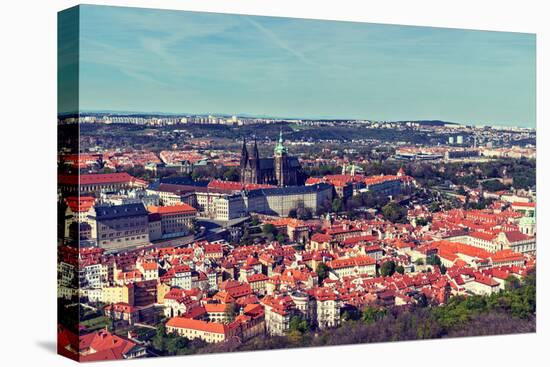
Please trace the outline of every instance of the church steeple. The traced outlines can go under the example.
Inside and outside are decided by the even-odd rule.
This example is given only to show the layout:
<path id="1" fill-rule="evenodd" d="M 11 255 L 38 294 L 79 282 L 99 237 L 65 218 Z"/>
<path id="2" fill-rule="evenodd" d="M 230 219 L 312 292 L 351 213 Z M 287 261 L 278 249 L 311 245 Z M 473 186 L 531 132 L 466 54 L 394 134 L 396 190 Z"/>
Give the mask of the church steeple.
<path id="1" fill-rule="evenodd" d="M 247 166 L 249 160 L 249 156 L 246 144 L 246 139 L 247 138 L 243 137 L 243 143 L 242 147 L 240 164 L 241 168 L 243 168 Z"/>
<path id="2" fill-rule="evenodd" d="M 287 150 L 283 143 L 283 139 L 282 130 L 281 128 L 280 133 L 279 140 L 275 147 L 274 152 L 276 156 L 278 155 L 282 155 L 287 153 Z"/>
<path id="3" fill-rule="evenodd" d="M 259 161 L 260 157 L 259 156 L 259 152 L 257 144 L 257 140 L 255 136 L 254 139 L 254 143 L 253 154 L 253 158 Z"/>

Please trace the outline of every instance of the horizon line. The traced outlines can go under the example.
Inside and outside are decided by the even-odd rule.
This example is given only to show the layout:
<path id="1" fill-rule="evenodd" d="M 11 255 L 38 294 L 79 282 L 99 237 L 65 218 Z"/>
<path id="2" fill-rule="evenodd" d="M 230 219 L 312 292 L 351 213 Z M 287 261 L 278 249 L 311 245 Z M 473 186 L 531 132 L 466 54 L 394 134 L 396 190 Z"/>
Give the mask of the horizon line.
<path id="1" fill-rule="evenodd" d="M 449 121 L 442 119 L 435 118 L 409 119 L 381 120 L 365 118 L 325 116 L 309 117 L 298 117 L 280 116 L 265 114 L 257 115 L 245 113 L 239 114 L 235 113 L 215 112 L 202 112 L 198 113 L 180 112 L 141 111 L 127 110 L 95 109 L 82 109 L 82 110 L 70 112 L 59 112 L 57 116 L 75 114 L 98 113 L 128 115 L 154 115 L 177 116 L 212 116 L 217 117 L 232 116 L 256 119 L 302 120 L 318 121 L 325 120 L 344 121 L 342 120 L 355 121 L 386 122 L 390 123 L 403 122 L 407 122 L 436 121 L 463 126 L 510 128 L 515 128 L 536 130 L 536 126 L 522 126 L 505 124 L 501 125 L 493 123 L 472 122 L 472 123 Z"/>

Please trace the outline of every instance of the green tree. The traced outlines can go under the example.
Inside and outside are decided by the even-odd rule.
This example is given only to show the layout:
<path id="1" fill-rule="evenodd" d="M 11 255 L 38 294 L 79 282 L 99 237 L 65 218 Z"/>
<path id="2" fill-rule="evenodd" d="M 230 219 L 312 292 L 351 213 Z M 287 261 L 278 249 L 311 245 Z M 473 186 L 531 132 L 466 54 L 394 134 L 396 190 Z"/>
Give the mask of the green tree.
<path id="1" fill-rule="evenodd" d="M 507 291 L 518 289 L 521 285 L 520 280 L 516 277 L 513 275 L 509 275 L 505 280 L 505 290 L 509 290 Z"/>
<path id="2" fill-rule="evenodd" d="M 423 227 L 427 225 L 429 223 L 427 219 L 425 218 L 419 218 L 417 219 L 416 220 L 416 225 L 419 226 Z"/>
<path id="3" fill-rule="evenodd" d="M 342 199 L 341 199 L 337 197 L 337 198 L 334 199 L 332 203 L 332 211 L 337 213 L 341 211 L 343 208 L 343 204 Z"/>
<path id="4" fill-rule="evenodd" d="M 114 332 L 116 331 L 116 321 L 114 308 L 114 304 L 112 303 L 111 302 L 110 309 L 110 329 L 113 333 Z"/>
<path id="5" fill-rule="evenodd" d="M 328 277 L 329 271 L 329 270 L 328 266 L 324 263 L 321 263 L 317 266 L 316 271 L 317 275 L 320 282 L 321 282 Z"/>
<path id="6" fill-rule="evenodd" d="M 341 318 L 343 322 L 352 320 L 355 321 L 361 319 L 363 313 L 356 309 L 348 309 L 343 312 Z"/>
<path id="7" fill-rule="evenodd" d="M 227 315 L 229 319 L 230 320 L 234 320 L 234 319 L 237 314 L 237 305 L 233 302 L 231 302 L 227 307 Z"/>
<path id="8" fill-rule="evenodd" d="M 159 351 L 164 351 L 166 347 L 165 339 L 166 333 L 166 328 L 164 324 L 162 324 L 157 328 L 156 333 L 156 334 L 152 339 L 152 344 L 155 349 Z"/>
<path id="9" fill-rule="evenodd" d="M 166 349 L 167 354 L 172 355 L 183 354 L 182 350 L 186 348 L 188 346 L 189 342 L 188 338 L 181 337 L 177 335 L 170 335 L 166 342 L 165 351 Z"/>
<path id="10" fill-rule="evenodd" d="M 312 218 L 313 216 L 312 210 L 311 209 L 306 207 L 303 205 L 296 207 L 296 217 L 299 219 L 304 220 L 308 220 Z"/>
<path id="11" fill-rule="evenodd" d="M 269 224 L 264 224 L 262 227 L 262 231 L 264 235 L 269 235 L 276 236 L 278 231 L 277 232 L 277 228 L 272 224 L 268 223 Z"/>
<path id="12" fill-rule="evenodd" d="M 380 275 L 385 276 L 391 276 L 395 273 L 396 269 L 396 265 L 394 261 L 387 261 L 383 263 L 380 268 Z"/>
<path id="13" fill-rule="evenodd" d="M 301 333 L 304 333 L 309 330 L 309 326 L 308 321 L 298 316 L 293 316 L 290 321 L 289 326 L 289 330 L 290 332 L 295 331 L 297 331 Z"/>
<path id="14" fill-rule="evenodd" d="M 368 307 L 363 310 L 362 316 L 361 318 L 364 323 L 368 324 L 372 324 L 382 319 L 386 315 L 386 311 L 384 309 L 380 308 L 370 307 Z"/>
<path id="15" fill-rule="evenodd" d="M 432 265 L 439 266 L 441 265 L 441 259 L 436 255 L 434 254 L 427 257 L 426 262 L 428 265 Z"/>
<path id="16" fill-rule="evenodd" d="M 407 215 L 407 209 L 398 204 L 394 202 L 392 202 L 385 205 L 382 209 L 382 213 L 385 219 L 394 223 L 404 223 L 408 220 L 406 219 Z"/>
<path id="17" fill-rule="evenodd" d="M 227 181 L 239 181 L 240 176 L 239 173 L 238 169 L 235 167 L 229 167 L 223 174 L 223 178 Z"/>
<path id="18" fill-rule="evenodd" d="M 249 228 L 245 228 L 243 231 L 243 233 L 239 241 L 239 245 L 243 246 L 252 244 L 253 242 L 253 238 L 250 232 L 250 230 Z"/>
<path id="19" fill-rule="evenodd" d="M 483 189 L 492 192 L 494 192 L 507 189 L 508 187 L 509 186 L 505 185 L 500 181 L 495 179 L 495 180 L 484 181 L 482 184 Z"/>
<path id="20" fill-rule="evenodd" d="M 403 266 L 399 265 L 395 267 L 395 272 L 399 273 L 400 274 L 404 274 L 405 270 Z"/>

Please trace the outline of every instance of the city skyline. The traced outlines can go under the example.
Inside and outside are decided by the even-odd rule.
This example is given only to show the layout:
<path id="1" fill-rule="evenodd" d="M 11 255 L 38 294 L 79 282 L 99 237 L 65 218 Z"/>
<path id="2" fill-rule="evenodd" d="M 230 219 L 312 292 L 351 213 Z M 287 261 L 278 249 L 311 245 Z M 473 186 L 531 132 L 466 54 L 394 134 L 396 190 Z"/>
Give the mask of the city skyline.
<path id="1" fill-rule="evenodd" d="M 79 101 L 81 110 L 123 110 L 140 112 L 187 113 L 194 114 L 219 113 L 319 119 L 327 118 L 386 120 L 441 120 L 477 125 L 535 127 L 535 36 L 531 34 L 388 25 L 333 21 L 110 7 L 80 6 L 80 50 Z"/>
<path id="2" fill-rule="evenodd" d="M 191 355 L 527 333 L 537 332 L 537 184 L 537 133 L 534 114 L 534 35 L 312 20 L 83 5 L 60 12 L 58 21 L 57 212 L 57 353 L 79 362 Z"/>

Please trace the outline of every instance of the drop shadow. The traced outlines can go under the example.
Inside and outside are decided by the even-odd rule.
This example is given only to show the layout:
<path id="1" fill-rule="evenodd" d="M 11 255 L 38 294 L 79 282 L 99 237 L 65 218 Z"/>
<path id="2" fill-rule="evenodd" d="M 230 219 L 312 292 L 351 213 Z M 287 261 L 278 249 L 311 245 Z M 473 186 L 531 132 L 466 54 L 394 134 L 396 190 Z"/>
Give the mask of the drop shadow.
<path id="1" fill-rule="evenodd" d="M 55 341 L 49 341 L 41 340 L 43 341 L 38 341 L 37 340 L 36 345 L 45 350 L 51 353 L 56 354 L 57 354 L 57 345 Z"/>

